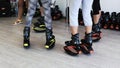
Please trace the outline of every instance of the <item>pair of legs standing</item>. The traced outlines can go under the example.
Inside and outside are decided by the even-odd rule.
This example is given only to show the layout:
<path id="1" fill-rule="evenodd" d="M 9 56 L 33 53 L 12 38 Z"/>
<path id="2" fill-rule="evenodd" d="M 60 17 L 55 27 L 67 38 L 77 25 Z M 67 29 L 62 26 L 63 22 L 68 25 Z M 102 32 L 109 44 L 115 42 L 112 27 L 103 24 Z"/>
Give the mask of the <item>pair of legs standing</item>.
<path id="1" fill-rule="evenodd" d="M 91 16 L 90 14 L 93 0 L 75 0 L 77 1 L 71 0 L 70 3 L 70 25 L 72 37 L 71 38 L 72 40 L 71 41 L 67 41 L 65 42 L 67 46 L 64 47 L 65 50 L 68 50 L 66 49 L 70 50 L 69 48 L 73 47 L 71 48 L 74 49 L 70 52 L 73 53 L 74 50 L 74 54 L 78 54 L 81 51 L 85 53 L 86 54 L 92 53 L 93 52 L 92 43 L 92 21 Z M 47 48 L 51 48 L 54 47 L 55 41 L 55 37 L 52 32 L 52 27 L 50 11 L 50 0 L 43 0 L 41 1 L 43 4 L 45 19 L 46 31 L 46 43 L 45 47 Z M 30 35 L 30 28 L 33 15 L 34 15 L 37 1 L 31 0 L 30 1 L 30 3 L 27 16 L 26 19 L 26 25 L 24 29 L 24 45 L 22 45 L 26 48 L 28 48 L 30 45 L 29 37 Z M 81 45 L 79 39 L 78 26 L 77 17 L 78 19 L 77 15 L 78 17 L 78 10 L 80 6 L 81 3 L 82 5 L 83 17 L 85 25 L 85 38 L 81 40 Z"/>
<path id="2" fill-rule="evenodd" d="M 101 37 L 100 36 L 101 31 L 100 30 L 99 20 L 101 15 L 100 0 L 94 0 L 92 3 L 92 0 L 86 1 L 88 0 L 75 0 L 77 1 L 71 0 L 70 3 L 70 25 L 72 37 L 71 38 L 72 40 L 71 41 L 67 41 L 65 42 L 66 46 L 64 48 L 67 53 L 71 55 L 76 55 L 80 53 L 81 53 L 81 51 L 86 54 L 89 54 L 93 52 L 92 43 L 93 41 L 97 41 L 100 40 Z M 80 6 L 80 3 L 82 3 L 83 21 L 84 19 L 85 27 L 85 38 L 81 40 L 81 45 L 79 39 L 78 27 L 77 20 L 77 15 L 79 14 L 77 14 L 79 6 Z M 93 21 L 94 25 L 92 25 L 91 15 L 90 14 L 91 10 L 91 6 L 93 9 Z M 93 6 L 92 4 L 93 2 Z M 95 40 L 94 38 L 95 36 Z"/>
<path id="3" fill-rule="evenodd" d="M 91 12 L 93 0 L 70 0 L 70 27 L 72 36 L 71 37 L 71 41 L 66 41 L 65 44 L 68 45 L 64 47 L 64 48 L 68 54 L 72 55 L 76 55 L 82 52 L 86 54 L 89 54 L 93 52 L 92 45 L 92 19 L 90 14 Z M 83 19 L 85 26 L 85 38 L 81 40 L 81 42 L 80 44 L 79 38 L 78 25 L 79 27 L 78 22 L 78 12 L 79 8 L 82 4 L 82 7 Z"/>
<path id="4" fill-rule="evenodd" d="M 46 37 L 46 41 L 45 48 L 50 49 L 54 47 L 55 43 L 55 36 L 53 35 L 52 28 L 52 23 L 51 14 L 51 10 L 50 6 L 51 0 L 41 0 L 42 5 L 44 10 L 44 20 L 46 28 L 46 33 L 45 31 Z M 29 5 L 28 12 L 26 18 L 26 24 L 23 31 L 24 37 L 24 39 L 23 44 L 24 48 L 29 48 L 30 46 L 30 27 L 32 23 L 32 19 L 34 14 L 35 13 L 38 0 L 31 0 L 29 1 Z"/>

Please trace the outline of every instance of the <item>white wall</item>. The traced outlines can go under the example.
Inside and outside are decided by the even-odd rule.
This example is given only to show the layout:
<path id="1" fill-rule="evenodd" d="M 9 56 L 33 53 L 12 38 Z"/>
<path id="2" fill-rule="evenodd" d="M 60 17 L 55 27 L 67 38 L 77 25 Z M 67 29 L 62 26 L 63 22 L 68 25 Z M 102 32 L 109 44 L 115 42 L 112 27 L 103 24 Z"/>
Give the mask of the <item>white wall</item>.
<path id="1" fill-rule="evenodd" d="M 61 9 L 64 16 L 65 14 L 66 2 L 66 0 L 56 0 L 56 5 L 59 5 L 60 9 L 60 11 Z"/>
<path id="2" fill-rule="evenodd" d="M 111 12 L 115 11 L 116 12 L 120 12 L 120 0 L 101 0 L 101 9 L 106 12 L 107 11 Z M 65 16 L 66 1 L 67 0 L 56 0 L 56 5 L 57 3 Z"/>
<path id="3" fill-rule="evenodd" d="M 115 11 L 116 12 L 120 12 L 120 0 L 101 0 L 101 7 L 103 11 L 107 11 L 111 12 Z"/>

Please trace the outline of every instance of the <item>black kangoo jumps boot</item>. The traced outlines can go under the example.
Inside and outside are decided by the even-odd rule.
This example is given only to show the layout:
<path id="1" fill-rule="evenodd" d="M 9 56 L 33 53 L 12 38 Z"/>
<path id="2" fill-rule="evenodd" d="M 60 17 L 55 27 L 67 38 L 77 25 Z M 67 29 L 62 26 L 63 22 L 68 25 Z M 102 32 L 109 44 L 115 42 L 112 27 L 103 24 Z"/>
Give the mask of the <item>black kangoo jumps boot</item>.
<path id="1" fill-rule="evenodd" d="M 46 27 L 46 41 L 45 48 L 48 49 L 52 49 L 55 45 L 55 36 L 53 34 L 52 29 L 47 29 Z"/>
<path id="2" fill-rule="evenodd" d="M 80 43 L 79 38 L 79 34 L 78 33 L 74 35 L 72 35 L 71 39 L 73 40 L 69 41 L 66 41 L 65 44 L 67 46 L 64 46 L 64 49 L 66 53 L 72 56 L 75 56 L 79 54 L 81 50 L 80 49 Z"/>
<path id="3" fill-rule="evenodd" d="M 92 42 L 92 33 L 87 33 L 89 34 L 85 34 L 85 38 L 81 40 L 81 51 L 85 54 L 91 54 L 92 51 L 93 53 Z"/>
<path id="4" fill-rule="evenodd" d="M 33 30 L 36 32 L 45 32 L 46 29 L 44 21 L 44 17 L 42 15 L 38 20 L 38 22 L 34 23 Z"/>
<path id="5" fill-rule="evenodd" d="M 96 42 L 100 40 L 102 36 L 102 33 L 100 29 L 100 24 L 98 23 L 99 24 L 94 24 L 92 30 L 92 38 L 93 42 Z"/>
<path id="6" fill-rule="evenodd" d="M 30 47 L 30 38 L 29 40 L 30 34 L 30 27 L 25 27 L 23 32 L 24 36 L 23 47 L 26 48 L 26 49 Z"/>

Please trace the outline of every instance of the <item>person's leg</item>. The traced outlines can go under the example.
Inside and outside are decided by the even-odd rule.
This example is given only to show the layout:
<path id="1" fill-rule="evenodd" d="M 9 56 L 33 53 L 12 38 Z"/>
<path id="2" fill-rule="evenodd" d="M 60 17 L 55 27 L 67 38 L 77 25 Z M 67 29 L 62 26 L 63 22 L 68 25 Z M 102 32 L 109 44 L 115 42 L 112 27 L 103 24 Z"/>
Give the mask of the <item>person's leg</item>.
<path id="1" fill-rule="evenodd" d="M 70 22 L 71 34 L 74 35 L 78 33 L 78 12 L 80 5 L 82 1 L 83 0 L 79 0 L 73 1 L 75 0 L 70 0 Z"/>
<path id="2" fill-rule="evenodd" d="M 83 15 L 83 19 L 85 26 L 85 38 L 81 40 L 82 45 L 81 43 L 82 47 L 83 48 L 81 48 L 83 52 L 83 53 L 88 54 L 92 53 L 93 52 L 92 45 L 92 20 L 90 12 L 91 14 L 91 12 L 93 0 L 82 0 L 82 9 Z"/>
<path id="3" fill-rule="evenodd" d="M 91 13 L 92 5 L 93 0 L 88 0 L 90 1 L 84 0 L 83 0 L 82 4 L 83 2 L 82 6 L 83 18 L 85 26 L 85 32 L 87 33 L 91 33 L 92 31 L 92 19 L 90 13 Z"/>
<path id="4" fill-rule="evenodd" d="M 44 16 L 44 11 L 43 4 L 42 6 L 41 0 L 38 0 L 40 6 L 40 10 L 41 16 Z"/>
<path id="5" fill-rule="evenodd" d="M 18 0 L 18 15 L 17 19 L 14 24 L 15 25 L 20 24 L 18 23 L 22 23 L 22 19 L 23 11 L 23 6 L 24 0 Z"/>
<path id="6" fill-rule="evenodd" d="M 93 20 L 94 24 L 98 24 L 101 16 L 101 11 L 99 9 L 99 14 L 93 15 Z"/>
<path id="7" fill-rule="evenodd" d="M 101 35 L 100 24 L 101 10 L 100 4 L 100 0 L 94 0 L 93 3 L 92 7 L 93 9 L 93 23 L 94 23 L 92 28 L 93 36 L 92 34 L 93 41 L 99 41 L 101 39 Z"/>
<path id="8" fill-rule="evenodd" d="M 46 28 L 51 29 L 52 29 L 52 21 L 51 14 L 51 10 L 50 6 L 51 0 L 41 0 L 44 10 L 42 11 L 44 11 L 45 21 Z"/>
<path id="9" fill-rule="evenodd" d="M 42 5 L 41 0 L 38 0 L 40 7 L 40 11 L 41 15 L 40 16 L 37 20 L 38 21 L 34 23 L 33 30 L 36 32 L 45 32 L 46 29 L 44 21 L 44 9 Z"/>
<path id="10" fill-rule="evenodd" d="M 26 8 L 28 8 L 29 4 L 29 0 L 26 0 L 25 5 L 26 3 Z"/>
<path id="11" fill-rule="evenodd" d="M 71 41 L 67 41 L 65 42 L 66 46 L 64 46 L 64 49 L 68 54 L 73 55 L 77 55 L 81 52 L 80 49 L 80 43 L 79 39 L 78 26 L 78 11 L 81 4 L 82 0 L 70 0 L 70 8 L 69 6 L 70 12 L 70 27 L 72 36 L 71 37 Z"/>
<path id="12" fill-rule="evenodd" d="M 54 47 L 55 43 L 55 36 L 53 35 L 52 24 L 51 11 L 50 5 L 51 1 L 52 0 L 41 0 L 44 10 L 44 17 L 46 29 L 46 34 L 45 32 L 46 36 L 46 41 L 45 48 L 50 49 Z"/>
<path id="13" fill-rule="evenodd" d="M 99 22 L 99 20 L 101 16 L 101 9 L 100 4 L 100 0 L 94 0 L 93 3 L 92 7 L 93 9 L 93 20 L 94 24 L 98 24 Z"/>
<path id="14" fill-rule="evenodd" d="M 26 18 L 26 25 L 24 26 L 29 27 L 30 27 L 32 22 L 32 19 L 35 13 L 38 0 L 29 0 L 29 4 L 28 11 Z"/>
<path id="15" fill-rule="evenodd" d="M 32 21 L 33 16 L 35 12 L 37 4 L 37 0 L 29 0 L 29 4 L 28 11 L 26 18 L 26 24 L 23 31 L 24 37 L 24 39 L 23 44 L 24 48 L 29 48 L 30 46 L 30 38 L 29 40 L 30 34 L 30 28 Z"/>
<path id="16" fill-rule="evenodd" d="M 29 0 L 24 0 L 25 4 L 24 2 L 24 7 L 23 7 L 24 9 L 23 12 L 24 10 L 23 15 L 25 15 L 27 14 L 27 12 L 29 4 Z"/>
<path id="17" fill-rule="evenodd" d="M 38 33 L 45 32 L 46 30 L 45 21 L 44 20 L 44 16 L 40 16 L 37 20 L 38 21 L 34 23 L 33 30 Z"/>
<path id="18" fill-rule="evenodd" d="M 40 10 L 41 16 L 45 16 L 44 15 L 43 7 L 41 5 Z"/>
<path id="19" fill-rule="evenodd" d="M 18 3 L 18 19 L 22 20 L 20 19 L 22 19 L 23 9 L 23 4 L 24 0 L 19 0 Z"/>

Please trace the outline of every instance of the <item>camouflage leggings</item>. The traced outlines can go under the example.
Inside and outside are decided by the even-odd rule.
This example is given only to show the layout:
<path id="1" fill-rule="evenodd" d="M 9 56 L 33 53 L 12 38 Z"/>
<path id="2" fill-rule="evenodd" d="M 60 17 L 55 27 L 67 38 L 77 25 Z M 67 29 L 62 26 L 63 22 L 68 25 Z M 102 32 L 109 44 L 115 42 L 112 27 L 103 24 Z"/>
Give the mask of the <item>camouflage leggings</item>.
<path id="1" fill-rule="evenodd" d="M 46 28 L 51 29 L 52 29 L 52 25 L 51 12 L 50 6 L 51 0 L 41 0 L 42 4 L 42 6 L 44 9 L 44 15 L 45 19 L 44 17 L 45 21 Z M 30 27 L 32 22 L 33 15 L 35 14 L 36 9 L 38 0 L 29 0 L 29 4 L 28 11 L 26 18 L 26 25 L 24 26 L 29 27 Z"/>

